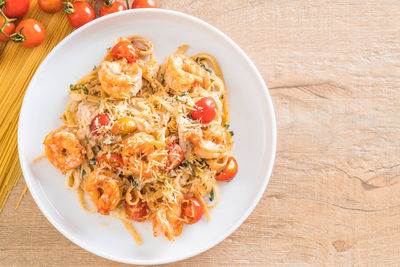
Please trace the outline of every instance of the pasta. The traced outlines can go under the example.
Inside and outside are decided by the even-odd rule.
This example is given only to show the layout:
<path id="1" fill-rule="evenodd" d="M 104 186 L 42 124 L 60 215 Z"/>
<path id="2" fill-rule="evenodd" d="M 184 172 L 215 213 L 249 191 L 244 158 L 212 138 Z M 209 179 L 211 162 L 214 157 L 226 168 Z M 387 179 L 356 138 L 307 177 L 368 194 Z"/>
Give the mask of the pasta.
<path id="1" fill-rule="evenodd" d="M 0 110 L 5 111 L 0 113 L 0 182 L 0 213 L 12 189 L 17 183 L 22 173 L 18 160 L 17 141 L 17 131 L 18 115 L 25 91 L 37 67 L 54 46 L 70 33 L 72 29 L 65 20 L 65 15 L 60 12 L 51 16 L 36 8 L 37 2 L 31 1 L 31 7 L 26 17 L 33 17 L 41 21 L 46 27 L 47 32 L 51 33 L 56 31 L 58 34 L 49 34 L 42 45 L 34 49 L 27 49 L 22 47 L 16 43 L 9 42 L 0 45 Z"/>
<path id="2" fill-rule="evenodd" d="M 142 222 L 152 220 L 154 237 L 163 234 L 170 242 L 180 235 L 184 224 L 192 224 L 198 221 L 204 213 L 207 219 L 212 219 L 208 209 L 215 207 L 219 200 L 218 177 L 234 177 L 225 171 L 231 164 L 231 149 L 233 142 L 228 128 L 229 118 L 225 85 L 218 63 L 210 54 L 200 54 L 190 57 L 185 54 L 188 46 L 182 46 L 175 52 L 168 56 L 163 64 L 158 64 L 153 56 L 154 47 L 150 40 L 142 36 L 118 37 L 103 60 L 94 70 L 70 87 L 71 101 L 62 117 L 64 125 L 60 128 L 49 133 L 44 140 L 45 154 L 48 160 L 65 175 L 65 184 L 68 189 L 77 190 L 82 208 L 88 212 L 97 212 L 103 215 L 112 214 L 120 219 L 139 245 L 143 241 L 131 224 L 132 221 Z M 84 195 L 87 195 L 96 210 L 88 208 Z M 210 201 L 215 197 L 215 204 L 209 205 L 205 199 L 209 195 Z"/>

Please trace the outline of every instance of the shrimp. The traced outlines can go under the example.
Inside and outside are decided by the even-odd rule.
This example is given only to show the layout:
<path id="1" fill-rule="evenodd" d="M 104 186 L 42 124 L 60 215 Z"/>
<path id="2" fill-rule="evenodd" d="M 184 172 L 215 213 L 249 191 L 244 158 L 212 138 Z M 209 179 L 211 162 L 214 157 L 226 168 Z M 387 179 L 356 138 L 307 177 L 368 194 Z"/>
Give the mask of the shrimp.
<path id="1" fill-rule="evenodd" d="M 170 241 L 174 241 L 176 237 L 182 233 L 183 224 L 183 220 L 181 219 L 182 213 L 181 206 L 178 204 L 172 203 L 167 204 L 161 204 L 158 209 L 154 218 L 153 219 L 153 235 L 158 236 L 164 232 L 165 237 Z"/>
<path id="2" fill-rule="evenodd" d="M 191 58 L 185 54 L 174 53 L 167 58 L 166 63 L 166 68 L 165 72 L 164 79 L 166 83 L 176 95 L 180 95 L 186 92 L 197 85 L 204 85 L 204 77 L 208 74 L 205 70 Z"/>
<path id="3" fill-rule="evenodd" d="M 100 64 L 100 68 L 98 72 L 98 76 L 103 90 L 110 96 L 116 98 L 123 98 L 131 96 L 135 96 L 142 86 L 142 70 L 138 64 L 134 63 L 128 64 L 127 59 L 123 59 L 118 61 L 104 61 Z"/>
<path id="4" fill-rule="evenodd" d="M 126 167 L 131 171 L 137 175 L 141 177 L 148 178 L 153 177 L 160 169 L 165 167 L 167 161 L 167 157 L 166 144 L 163 142 L 157 140 L 151 135 L 143 132 L 139 132 L 125 140 L 123 145 L 122 154 L 123 160 Z"/>
<path id="5" fill-rule="evenodd" d="M 55 167 L 64 171 L 74 169 L 80 166 L 84 159 L 84 149 L 80 143 L 76 135 L 66 130 L 67 126 L 63 126 L 63 127 L 51 132 L 46 136 L 43 144 L 45 145 L 45 152 L 46 156 L 52 165 L 56 166 Z"/>
<path id="6" fill-rule="evenodd" d="M 232 139 L 230 134 L 225 128 L 218 124 L 212 124 L 203 131 L 199 128 L 189 130 L 183 134 L 184 138 L 191 141 L 194 145 L 194 151 L 197 156 L 201 158 L 208 159 L 216 159 L 220 158 L 225 157 L 230 150 L 232 146 Z"/>
<path id="7" fill-rule="evenodd" d="M 116 181 L 117 176 L 109 170 L 100 169 L 96 169 L 88 175 L 85 184 L 84 189 L 93 203 L 95 204 L 99 213 L 103 215 L 108 215 L 110 211 L 115 209 L 119 203 L 122 197 L 121 189 L 119 187 L 117 179 Z"/>

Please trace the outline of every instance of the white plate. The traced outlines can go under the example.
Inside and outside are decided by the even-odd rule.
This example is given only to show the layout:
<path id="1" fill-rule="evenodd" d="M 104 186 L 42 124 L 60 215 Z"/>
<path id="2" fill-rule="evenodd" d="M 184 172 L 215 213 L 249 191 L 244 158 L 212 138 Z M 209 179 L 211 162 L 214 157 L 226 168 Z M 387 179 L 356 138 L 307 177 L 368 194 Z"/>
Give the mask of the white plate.
<path id="1" fill-rule="evenodd" d="M 92 253 L 118 262 L 141 264 L 159 264 L 181 260 L 198 254 L 216 245 L 229 235 L 245 220 L 256 205 L 266 188 L 271 172 L 275 155 L 276 131 L 274 112 L 269 94 L 262 78 L 253 64 L 240 48 L 224 34 L 210 25 L 198 19 L 181 13 L 160 9 L 128 10 L 127 11 L 97 19 L 75 31 L 63 40 L 47 57 L 38 69 L 29 86 L 21 109 L 18 133 L 19 155 L 24 176 L 32 196 L 47 219 L 63 234 L 73 242 Z M 78 79 L 92 70 L 93 66 L 99 63 L 117 36 L 142 35 L 154 41 L 156 60 L 162 60 L 183 44 L 190 44 L 189 55 L 204 52 L 214 55 L 220 64 L 227 84 L 231 114 L 231 129 L 235 132 L 233 151 L 239 166 L 239 173 L 230 183 L 220 183 L 221 191 L 221 200 L 218 206 L 211 211 L 212 221 L 208 222 L 204 217 L 198 224 L 184 226 L 182 234 L 175 242 L 169 242 L 163 237 L 153 238 L 151 223 L 134 223 L 135 227 L 145 241 L 138 247 L 120 221 L 107 216 L 86 213 L 80 206 L 76 192 L 67 190 L 64 185 L 64 176 L 45 159 L 33 164 L 33 159 L 44 153 L 43 141 L 46 134 L 62 125 L 61 116 L 70 100 L 69 95 L 69 85 L 78 81 Z M 101 223 L 109 225 L 104 227 Z"/>

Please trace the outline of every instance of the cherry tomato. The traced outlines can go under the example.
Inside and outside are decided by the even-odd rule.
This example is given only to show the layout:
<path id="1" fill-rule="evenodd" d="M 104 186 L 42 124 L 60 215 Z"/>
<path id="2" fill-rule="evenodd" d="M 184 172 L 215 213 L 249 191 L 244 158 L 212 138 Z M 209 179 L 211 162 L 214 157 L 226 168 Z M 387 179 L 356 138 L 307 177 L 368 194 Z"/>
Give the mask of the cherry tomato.
<path id="1" fill-rule="evenodd" d="M 137 125 L 134 119 L 130 117 L 125 117 L 118 119 L 114 124 L 111 130 L 112 134 L 117 135 L 125 135 L 134 131 L 137 129 Z"/>
<path id="2" fill-rule="evenodd" d="M 216 180 L 221 181 L 228 181 L 232 179 L 233 179 L 236 174 L 238 169 L 238 165 L 237 162 L 234 157 L 230 157 L 228 160 L 227 164 L 221 173 L 217 174 L 216 176 Z"/>
<path id="3" fill-rule="evenodd" d="M 125 58 L 129 63 L 136 62 L 138 58 L 138 50 L 135 45 L 133 45 L 130 41 L 124 40 L 119 42 L 115 45 L 114 46 L 111 51 L 111 55 L 115 61 L 123 58 Z"/>
<path id="4" fill-rule="evenodd" d="M 95 19 L 95 12 L 91 5 L 85 2 L 79 1 L 75 1 L 77 2 L 72 3 L 73 9 L 68 9 L 67 7 L 66 13 L 68 14 L 67 17 L 69 22 L 74 28 L 78 28 L 91 21 Z M 73 12 L 70 15 L 69 12 Z"/>
<path id="5" fill-rule="evenodd" d="M 97 136 L 101 135 L 100 134 L 99 130 L 103 127 L 109 124 L 111 120 L 110 120 L 109 116 L 105 113 L 102 113 L 93 118 L 89 127 L 92 134 L 92 135 Z"/>
<path id="6" fill-rule="evenodd" d="M 212 98 L 208 97 L 204 97 L 200 99 L 195 103 L 195 110 L 192 111 L 191 114 L 192 119 L 200 121 L 200 122 L 205 124 L 210 122 L 215 118 L 217 111 L 216 104 L 214 100 Z"/>
<path id="7" fill-rule="evenodd" d="M 168 170 L 172 170 L 179 166 L 182 161 L 184 157 L 184 154 L 182 149 L 180 145 L 174 142 L 172 142 L 167 145 L 166 149 L 168 153 L 168 160 L 166 169 Z"/>
<path id="8" fill-rule="evenodd" d="M 4 9 L 3 10 L 5 14 L 8 18 L 20 18 L 24 16 L 28 11 L 29 10 L 30 2 L 29 0 L 6 0 L 5 3 Z"/>
<path id="9" fill-rule="evenodd" d="M 5 26 L 4 31 L 7 35 L 10 35 L 14 33 L 15 31 L 15 26 L 14 22 L 10 22 Z M 9 40 L 9 38 L 5 35 L 1 33 L 0 34 L 0 42 L 5 42 Z M 0 27 L 4 24 L 5 20 L 4 17 L 0 16 Z"/>
<path id="10" fill-rule="evenodd" d="M 126 9 L 125 5 L 119 2 L 115 2 L 110 6 L 106 5 L 108 4 L 103 5 L 101 9 L 100 10 L 99 16 L 101 17 L 109 14 L 117 12 L 126 10 Z"/>
<path id="11" fill-rule="evenodd" d="M 148 208 L 147 202 L 145 202 L 140 200 L 136 205 L 129 205 L 127 202 L 125 207 L 126 213 L 131 220 L 142 222 L 147 220 L 148 219 L 151 212 L 149 206 Z"/>
<path id="12" fill-rule="evenodd" d="M 39 6 L 44 12 L 49 13 L 55 13 L 61 10 L 63 6 L 63 0 L 38 0 L 38 4 Z"/>
<path id="13" fill-rule="evenodd" d="M 182 209 L 186 225 L 187 224 L 193 224 L 199 221 L 203 215 L 203 208 L 199 202 L 196 198 L 188 197 L 187 199 L 186 197 L 182 204 Z"/>
<path id="14" fill-rule="evenodd" d="M 25 40 L 21 43 L 20 43 L 23 47 L 30 48 L 36 47 L 43 43 L 43 42 L 45 38 L 45 30 L 41 22 L 38 21 L 34 19 L 24 19 L 18 24 L 16 28 L 16 32 L 21 32 L 21 33 L 25 38 Z"/>
<path id="15" fill-rule="evenodd" d="M 115 153 L 106 153 L 96 159 L 99 163 L 100 164 L 104 162 L 108 164 L 115 169 L 117 169 L 123 166 L 123 161 L 121 156 Z"/>
<path id="16" fill-rule="evenodd" d="M 132 9 L 141 8 L 157 8 L 157 4 L 155 0 L 134 0 L 134 1 L 132 5 Z"/>

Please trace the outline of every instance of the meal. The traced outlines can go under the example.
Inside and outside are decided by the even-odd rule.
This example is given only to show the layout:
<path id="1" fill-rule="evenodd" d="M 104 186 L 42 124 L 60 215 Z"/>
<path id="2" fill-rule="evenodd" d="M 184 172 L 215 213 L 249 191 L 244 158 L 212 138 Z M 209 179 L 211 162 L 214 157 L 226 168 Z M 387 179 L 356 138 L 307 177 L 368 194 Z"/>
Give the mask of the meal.
<path id="1" fill-rule="evenodd" d="M 141 222 L 152 220 L 154 237 L 162 234 L 171 242 L 182 233 L 183 224 L 194 224 L 204 216 L 210 220 L 209 210 L 217 205 L 220 195 L 217 181 L 230 181 L 237 173 L 237 162 L 231 154 L 233 132 L 229 130 L 229 113 L 225 83 L 217 61 L 209 54 L 201 53 L 191 57 L 185 54 L 188 46 L 184 45 L 168 56 L 162 64 L 158 64 L 153 56 L 153 44 L 149 39 L 140 36 L 118 37 L 99 65 L 70 88 L 71 101 L 62 117 L 64 125 L 46 136 L 44 141 L 45 155 L 52 165 L 61 170 L 66 178 L 66 187 L 77 191 L 82 207 L 89 212 L 97 212 L 103 215 L 113 215 L 121 220 L 139 245 L 142 241 L 132 225 L 132 221 Z M 93 202 L 93 209 L 89 208 L 85 196 Z"/>

